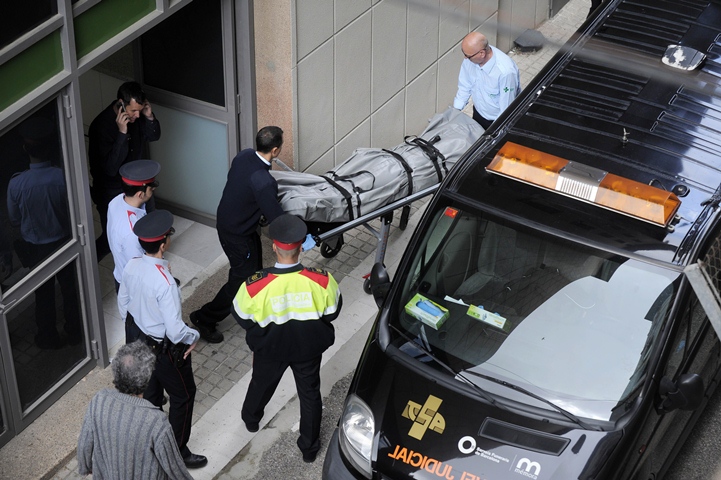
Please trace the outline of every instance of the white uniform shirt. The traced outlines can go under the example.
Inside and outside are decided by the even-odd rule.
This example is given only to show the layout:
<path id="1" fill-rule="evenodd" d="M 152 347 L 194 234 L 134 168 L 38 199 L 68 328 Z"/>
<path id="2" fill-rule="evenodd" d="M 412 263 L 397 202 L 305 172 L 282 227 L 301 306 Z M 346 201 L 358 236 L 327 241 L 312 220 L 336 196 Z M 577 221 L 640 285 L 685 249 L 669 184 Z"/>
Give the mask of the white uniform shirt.
<path id="1" fill-rule="evenodd" d="M 133 232 L 133 227 L 138 220 L 146 215 L 145 205 L 139 208 L 136 208 L 126 203 L 123 194 L 120 194 L 112 199 L 108 206 L 107 234 L 109 246 L 112 253 L 115 266 L 113 272 L 113 276 L 118 283 L 121 283 L 122 275 L 124 269 L 129 260 L 135 257 L 143 256 L 144 253 L 139 243 L 137 236 Z"/>
<path id="2" fill-rule="evenodd" d="M 134 258 L 129 261 L 124 271 L 118 294 L 118 306 L 121 317 L 125 321 L 128 311 L 133 315 L 136 325 L 147 335 L 161 341 L 166 335 L 173 344 L 179 343 L 192 344 L 198 340 L 200 335 L 197 331 L 188 327 L 182 320 L 180 291 L 170 271 L 167 260 L 144 255 L 140 258 Z"/>
<path id="3" fill-rule="evenodd" d="M 487 120 L 495 120 L 510 104 L 520 92 L 520 76 L 519 71 L 514 61 L 504 53 L 496 48 L 491 46 L 493 57 L 482 67 L 467 59 L 463 60 L 459 73 L 458 90 L 453 103 L 454 108 L 462 110 L 466 105 L 472 96 L 474 108 Z"/>

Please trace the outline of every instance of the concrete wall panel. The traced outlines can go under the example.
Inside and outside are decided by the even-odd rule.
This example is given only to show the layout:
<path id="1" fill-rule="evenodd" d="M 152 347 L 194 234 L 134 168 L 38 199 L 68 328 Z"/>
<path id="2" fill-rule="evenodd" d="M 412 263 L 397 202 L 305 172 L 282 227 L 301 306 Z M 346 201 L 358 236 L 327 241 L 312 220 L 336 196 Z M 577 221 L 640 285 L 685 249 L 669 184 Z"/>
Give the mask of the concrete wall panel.
<path id="1" fill-rule="evenodd" d="M 334 32 L 334 9 L 333 0 L 315 0 L 309 1 L 296 1 L 295 8 L 295 13 L 297 57 L 299 60 L 304 58 L 305 56 L 330 38 Z"/>
<path id="2" fill-rule="evenodd" d="M 437 74 L 437 66 L 435 65 L 425 71 L 409 84 L 406 90 L 406 124 L 405 135 L 411 135 L 419 134 L 426 128 L 428 121 L 436 112 L 436 96 Z"/>
<path id="3" fill-rule="evenodd" d="M 458 78 L 458 74 L 463 58 L 459 42 L 452 50 L 439 59 L 438 64 L 438 87 L 436 109 L 437 112 L 441 112 L 453 104 L 453 100 L 457 90 Z"/>
<path id="4" fill-rule="evenodd" d="M 441 3 L 439 33 L 439 55 L 443 55 L 456 45 L 469 31 L 468 27 L 469 25 L 470 0 L 445 0 Z"/>
<path id="5" fill-rule="evenodd" d="M 337 33 L 367 10 L 372 6 L 371 0 L 335 0 L 334 15 L 335 13 L 335 32 Z"/>
<path id="6" fill-rule="evenodd" d="M 370 115 L 371 111 L 371 13 L 369 9 L 368 11 L 341 31 L 335 37 L 335 140 L 337 141 L 344 137 Z"/>
<path id="7" fill-rule="evenodd" d="M 476 30 L 481 25 L 499 11 L 499 0 L 470 0 L 470 31 Z"/>
<path id="8" fill-rule="evenodd" d="M 439 33 L 439 21 L 440 17 L 439 0 L 419 0 L 408 5 L 406 82 L 409 83 L 436 61 L 438 57 Z"/>
<path id="9" fill-rule="evenodd" d="M 315 50 L 298 64 L 297 83 L 297 122 L 298 137 L 296 141 L 298 154 L 297 165 L 300 170 L 304 170 L 334 145 L 334 122 L 333 91 L 334 87 L 333 74 L 333 41 L 331 40 Z"/>
<path id="10" fill-rule="evenodd" d="M 320 175 L 324 174 L 334 168 L 335 146 L 322 155 L 311 165 L 307 169 L 303 169 L 303 170 L 313 174 Z"/>
<path id="11" fill-rule="evenodd" d="M 370 127 L 371 121 L 369 116 L 365 121 L 338 142 L 337 143 L 335 149 L 335 164 L 336 166 L 342 163 L 350 157 L 355 149 L 357 148 L 366 146 L 370 144 Z"/>
<path id="12" fill-rule="evenodd" d="M 405 92 L 401 91 L 373 113 L 371 117 L 371 138 L 369 146 L 376 148 L 391 148 L 403 142 L 405 128 L 405 122 L 404 118 L 405 112 Z"/>
<path id="13" fill-rule="evenodd" d="M 406 2 L 384 0 L 372 9 L 372 95 L 371 107 L 374 112 L 405 87 L 406 35 Z"/>

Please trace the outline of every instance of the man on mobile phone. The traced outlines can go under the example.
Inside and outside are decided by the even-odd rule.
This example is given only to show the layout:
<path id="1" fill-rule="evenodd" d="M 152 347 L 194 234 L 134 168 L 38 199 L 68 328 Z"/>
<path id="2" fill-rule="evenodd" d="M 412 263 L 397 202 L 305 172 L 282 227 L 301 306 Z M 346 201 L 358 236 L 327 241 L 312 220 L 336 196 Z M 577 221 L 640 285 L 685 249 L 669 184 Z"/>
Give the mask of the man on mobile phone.
<path id="1" fill-rule="evenodd" d="M 161 134 L 160 125 L 144 92 L 138 82 L 126 82 L 119 87 L 116 99 L 94 119 L 89 128 L 89 155 L 90 173 L 93 179 L 91 195 L 99 214 L 102 232 L 96 241 L 98 261 L 110 252 L 106 231 L 108 203 L 116 196 L 122 192 L 122 181 L 118 170 L 123 164 L 143 158 L 143 146 L 148 142 L 158 140 Z M 147 207 L 150 212 L 154 206 L 151 202 Z"/>

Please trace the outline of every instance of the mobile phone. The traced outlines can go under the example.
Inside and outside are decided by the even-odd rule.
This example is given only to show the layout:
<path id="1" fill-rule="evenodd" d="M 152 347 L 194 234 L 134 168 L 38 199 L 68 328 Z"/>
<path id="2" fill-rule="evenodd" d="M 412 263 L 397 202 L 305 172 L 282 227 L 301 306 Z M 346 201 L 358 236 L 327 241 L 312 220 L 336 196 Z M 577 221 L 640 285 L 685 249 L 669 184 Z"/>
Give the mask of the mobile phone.
<path id="1" fill-rule="evenodd" d="M 124 102 L 121 100 L 119 100 L 119 108 L 123 111 L 121 112 L 126 113 L 125 106 L 124 107 Z"/>

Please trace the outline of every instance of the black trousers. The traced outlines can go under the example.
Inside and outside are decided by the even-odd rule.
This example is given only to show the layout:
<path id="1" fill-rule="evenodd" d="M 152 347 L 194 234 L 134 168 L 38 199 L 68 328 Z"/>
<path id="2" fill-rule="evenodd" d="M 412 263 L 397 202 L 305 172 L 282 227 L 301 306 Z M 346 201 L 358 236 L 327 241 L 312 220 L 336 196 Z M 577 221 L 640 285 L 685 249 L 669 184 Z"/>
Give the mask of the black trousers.
<path id="1" fill-rule="evenodd" d="M 486 119 L 485 117 L 481 116 L 481 115 L 474 107 L 473 110 L 473 119 L 478 123 L 485 129 L 488 129 L 493 122 L 493 120 Z"/>
<path id="2" fill-rule="evenodd" d="M 56 309 L 55 280 L 57 279 L 60 288 L 63 301 L 64 329 L 72 344 L 81 340 L 82 330 L 78 300 L 77 282 L 72 262 L 36 289 L 35 294 L 35 319 L 38 331 L 36 338 L 36 343 L 43 345 L 58 341 L 59 337 L 56 322 Z M 68 239 L 63 239 L 45 244 L 32 244 L 24 241 L 25 252 L 17 254 L 23 255 L 25 267 L 33 268 L 53 253 L 65 243 Z"/>
<path id="3" fill-rule="evenodd" d="M 158 354 L 154 372 L 151 377 L 150 382 L 144 393 L 144 398 L 162 409 L 163 389 L 168 393 L 169 401 L 169 421 L 181 454 L 185 458 L 190 452 L 187 445 L 190 436 L 196 387 L 192 369 L 191 358 L 192 354 L 188 355 L 183 366 L 179 368 L 175 366 L 169 352 Z"/>
<path id="4" fill-rule="evenodd" d="M 251 275 L 262 268 L 262 246 L 260 237 L 257 233 L 237 240 L 218 232 L 219 239 L 224 252 L 229 259 L 230 267 L 227 282 L 218 292 L 212 301 L 202 306 L 195 314 L 199 322 L 210 327 L 214 327 L 231 313 L 232 302 L 242 283 Z"/>
<path id="5" fill-rule="evenodd" d="M 272 397 L 286 369 L 290 367 L 293 372 L 300 404 L 300 436 L 296 443 L 303 454 L 315 454 L 321 446 L 319 438 L 322 414 L 322 400 L 320 392 L 320 374 L 321 356 L 306 361 L 281 361 L 253 354 L 253 368 L 251 380 L 241 413 L 242 420 L 248 424 L 258 423 L 262 419 L 265 407 Z"/>

